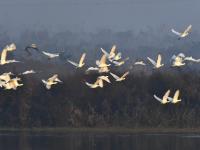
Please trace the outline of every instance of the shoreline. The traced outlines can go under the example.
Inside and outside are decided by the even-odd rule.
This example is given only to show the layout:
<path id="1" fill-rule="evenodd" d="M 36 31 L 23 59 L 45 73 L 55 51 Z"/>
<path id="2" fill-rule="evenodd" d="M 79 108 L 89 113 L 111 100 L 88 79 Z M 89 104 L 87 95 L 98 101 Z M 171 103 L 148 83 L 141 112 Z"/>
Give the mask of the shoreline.
<path id="1" fill-rule="evenodd" d="M 115 127 L 103 128 L 90 128 L 82 127 L 80 128 L 0 128 L 0 132 L 54 132 L 59 133 L 57 132 L 68 133 L 72 132 L 75 133 L 128 133 L 132 134 L 137 133 L 164 133 L 162 134 L 169 133 L 200 133 L 200 128 L 126 128 L 118 127 L 120 128 Z"/>

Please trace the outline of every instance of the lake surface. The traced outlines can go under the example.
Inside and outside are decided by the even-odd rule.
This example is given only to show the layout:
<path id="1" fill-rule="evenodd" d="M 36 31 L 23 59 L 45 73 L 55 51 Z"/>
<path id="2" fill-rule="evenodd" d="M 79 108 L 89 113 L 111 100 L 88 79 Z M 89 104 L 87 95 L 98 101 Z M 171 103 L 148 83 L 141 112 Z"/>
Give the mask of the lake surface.
<path id="1" fill-rule="evenodd" d="M 65 133 L 59 132 L 60 133 L 52 132 L 32 132 L 18 131 L 14 132 L 0 131 L 0 150 L 196 150 L 200 149 L 200 134 L 175 134 L 169 133 L 171 134 L 158 133 L 154 134 L 146 133 L 137 133 L 139 134 L 134 133 L 128 134 L 130 133 L 110 133 L 102 132 L 104 133 L 96 132 L 89 132 L 91 133 L 83 132 L 63 132 Z"/>

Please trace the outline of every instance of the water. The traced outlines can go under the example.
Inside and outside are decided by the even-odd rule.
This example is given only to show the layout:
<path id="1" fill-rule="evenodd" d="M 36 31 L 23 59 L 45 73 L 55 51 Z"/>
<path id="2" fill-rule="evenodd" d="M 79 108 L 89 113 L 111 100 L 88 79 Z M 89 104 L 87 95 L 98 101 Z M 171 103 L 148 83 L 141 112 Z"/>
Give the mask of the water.
<path id="1" fill-rule="evenodd" d="M 198 150 L 200 147 L 200 135 L 196 134 L 163 134 L 159 133 L 155 134 L 150 134 L 140 133 L 136 134 L 118 133 L 105 133 L 95 132 L 91 133 L 83 132 L 57 133 L 53 132 L 0 132 L 0 150 Z"/>

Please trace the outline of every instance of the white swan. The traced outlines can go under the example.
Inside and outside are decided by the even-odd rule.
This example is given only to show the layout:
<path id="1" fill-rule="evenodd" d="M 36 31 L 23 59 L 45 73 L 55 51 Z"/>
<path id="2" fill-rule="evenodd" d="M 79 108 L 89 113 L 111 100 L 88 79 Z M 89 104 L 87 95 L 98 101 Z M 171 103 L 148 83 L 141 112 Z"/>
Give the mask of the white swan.
<path id="1" fill-rule="evenodd" d="M 6 60 L 7 56 L 7 52 L 9 51 L 10 52 L 16 50 L 16 46 L 13 42 L 12 44 L 6 46 L 2 51 L 1 56 L 0 65 L 2 65 L 10 63 L 18 62 L 20 61 L 12 60 Z"/>
<path id="2" fill-rule="evenodd" d="M 19 84 L 18 81 L 21 81 L 21 78 L 15 77 L 17 78 L 14 78 L 8 81 L 7 83 L 3 84 L 4 88 L 7 90 L 13 89 L 16 90 L 18 86 L 19 87 L 24 85 L 23 84 Z"/>
<path id="3" fill-rule="evenodd" d="M 182 32 L 178 32 L 173 29 L 170 30 L 175 34 L 179 36 L 179 40 L 181 38 L 187 37 L 185 36 L 189 36 L 187 35 L 191 32 L 192 28 L 192 25 L 190 25 Z"/>
<path id="4" fill-rule="evenodd" d="M 85 82 L 85 84 L 91 88 L 96 88 L 100 87 L 103 88 L 103 79 L 97 78 L 97 81 L 96 79 L 95 83 L 92 84 L 92 83 Z"/>
<path id="5" fill-rule="evenodd" d="M 184 60 L 185 59 L 181 56 L 179 55 L 175 56 L 177 55 L 173 55 L 172 58 L 173 62 L 172 63 L 172 67 L 180 67 L 185 65 Z"/>
<path id="6" fill-rule="evenodd" d="M 169 93 L 170 95 L 170 90 L 168 90 L 164 95 L 162 98 L 162 99 L 158 97 L 154 94 L 154 98 L 160 102 L 162 104 L 166 104 L 170 102 L 169 100 L 168 102 Z"/>
<path id="7" fill-rule="evenodd" d="M 120 77 L 110 72 L 110 73 L 116 81 L 122 81 L 126 79 L 125 77 L 129 74 L 129 71 L 126 72 Z"/>
<path id="8" fill-rule="evenodd" d="M 57 84 L 58 82 L 62 82 L 58 77 L 58 75 L 56 74 L 54 75 L 47 80 L 42 79 L 42 81 L 45 85 L 47 89 L 51 89 L 51 86 Z"/>
<path id="9" fill-rule="evenodd" d="M 91 88 L 99 88 L 97 87 L 103 88 L 103 85 L 104 87 L 103 81 L 105 81 L 109 83 L 110 83 L 110 79 L 109 81 L 108 76 L 99 76 L 95 82 L 96 83 L 91 83 L 85 82 L 85 84 Z"/>
<path id="10" fill-rule="evenodd" d="M 76 63 L 70 60 L 67 61 L 78 68 L 80 68 L 84 66 L 85 65 L 84 61 L 85 59 L 86 53 L 83 53 L 79 61 L 79 63 Z"/>
<path id="11" fill-rule="evenodd" d="M 169 97 L 168 98 L 169 101 L 174 104 L 180 102 L 181 100 L 182 99 L 178 99 L 180 94 L 180 92 L 181 91 L 177 90 L 176 91 L 173 98 Z"/>
<path id="12" fill-rule="evenodd" d="M 158 54 L 157 61 L 156 62 L 150 58 L 148 56 L 147 58 L 151 63 L 154 67 L 155 68 L 159 68 L 165 65 L 163 64 L 161 64 L 162 58 L 160 54 Z"/>

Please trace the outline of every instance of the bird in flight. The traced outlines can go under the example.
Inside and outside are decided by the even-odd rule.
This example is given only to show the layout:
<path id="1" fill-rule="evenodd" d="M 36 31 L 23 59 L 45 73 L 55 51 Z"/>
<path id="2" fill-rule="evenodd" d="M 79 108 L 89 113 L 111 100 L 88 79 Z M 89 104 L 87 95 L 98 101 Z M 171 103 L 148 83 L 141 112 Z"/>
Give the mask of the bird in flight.
<path id="1" fill-rule="evenodd" d="M 103 85 L 104 87 L 103 81 L 105 81 L 109 83 L 110 83 L 110 79 L 109 81 L 108 76 L 99 76 L 95 82 L 96 83 L 91 83 L 85 82 L 85 84 L 91 88 L 99 88 L 97 87 L 103 88 Z"/>
<path id="2" fill-rule="evenodd" d="M 117 55 L 115 53 L 116 49 L 116 45 L 113 45 L 110 51 L 110 53 L 106 52 L 107 51 L 102 48 L 101 47 L 101 51 L 105 54 L 108 59 L 112 59 Z"/>
<path id="3" fill-rule="evenodd" d="M 159 54 L 157 58 L 157 61 L 155 61 L 148 57 L 147 58 L 154 67 L 155 68 L 159 68 L 165 65 L 163 64 L 161 64 L 162 58 L 160 54 Z"/>
<path id="4" fill-rule="evenodd" d="M 184 61 L 184 57 L 180 55 L 175 56 L 177 55 L 173 55 L 172 58 L 173 62 L 172 63 L 172 67 L 180 67 L 185 65 Z"/>
<path id="5" fill-rule="evenodd" d="M 6 83 L 3 84 L 3 85 L 6 90 L 10 90 L 11 89 L 16 90 L 18 86 L 19 87 L 24 85 L 17 82 L 22 80 L 21 79 L 21 78 L 16 77 L 16 78 L 11 79 Z"/>
<path id="6" fill-rule="evenodd" d="M 12 44 L 6 46 L 2 51 L 1 56 L 0 65 L 4 65 L 10 63 L 18 62 L 20 61 L 13 60 L 9 60 L 5 59 L 7 58 L 7 52 L 10 52 L 16 50 L 16 46 L 13 42 Z"/>
<path id="7" fill-rule="evenodd" d="M 125 77 L 129 74 L 129 71 L 126 72 L 120 77 L 110 72 L 111 76 L 117 81 L 122 81 L 126 79 Z"/>
<path id="8" fill-rule="evenodd" d="M 45 85 L 47 89 L 51 89 L 51 86 L 57 84 L 57 83 L 61 83 L 62 81 L 59 79 L 57 74 L 54 75 L 47 80 L 42 79 L 42 81 Z"/>
<path id="9" fill-rule="evenodd" d="M 182 32 L 178 32 L 173 29 L 170 30 L 175 34 L 179 36 L 179 39 L 183 38 L 187 36 L 188 36 L 192 29 L 192 25 L 190 25 Z"/>
<path id="10" fill-rule="evenodd" d="M 84 66 L 85 65 L 84 61 L 85 59 L 86 53 L 83 53 L 79 61 L 79 63 L 76 63 L 70 60 L 68 60 L 68 62 L 75 66 L 77 67 L 75 68 L 80 68 Z"/>
<path id="11" fill-rule="evenodd" d="M 168 99 L 170 92 L 170 90 L 168 90 L 164 95 L 162 98 L 162 99 L 158 97 L 154 94 L 154 98 L 160 102 L 162 104 L 166 104 L 170 102 Z"/>

